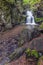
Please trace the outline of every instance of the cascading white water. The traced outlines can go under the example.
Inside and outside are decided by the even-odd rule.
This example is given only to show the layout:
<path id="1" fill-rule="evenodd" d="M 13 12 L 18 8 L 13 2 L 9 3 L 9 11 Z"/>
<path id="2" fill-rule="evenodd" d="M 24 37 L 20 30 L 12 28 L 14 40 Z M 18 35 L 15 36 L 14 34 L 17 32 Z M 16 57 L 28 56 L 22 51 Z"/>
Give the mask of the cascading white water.
<path id="1" fill-rule="evenodd" d="M 27 11 L 26 14 L 27 15 L 26 24 L 35 24 L 35 22 L 33 14 L 31 11 Z"/>
<path id="2" fill-rule="evenodd" d="M 27 10 L 26 15 L 27 16 L 26 19 L 26 26 L 27 24 L 29 29 L 35 28 L 33 27 L 38 24 L 35 23 L 34 17 L 32 11 Z"/>

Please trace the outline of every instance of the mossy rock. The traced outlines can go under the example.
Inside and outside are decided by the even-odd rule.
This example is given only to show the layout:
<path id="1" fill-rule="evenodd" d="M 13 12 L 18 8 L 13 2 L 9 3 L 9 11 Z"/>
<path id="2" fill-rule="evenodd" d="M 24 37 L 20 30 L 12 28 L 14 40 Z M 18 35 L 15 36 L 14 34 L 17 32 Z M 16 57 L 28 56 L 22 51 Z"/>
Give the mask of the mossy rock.
<path id="1" fill-rule="evenodd" d="M 42 24 L 38 27 L 41 29 L 43 29 L 43 21 Z"/>
<path id="2" fill-rule="evenodd" d="M 21 47 L 19 48 L 17 48 L 9 57 L 10 61 L 13 61 L 15 59 L 16 60 L 17 59 L 25 52 L 26 48 L 24 47 L 25 48 Z"/>
<path id="3" fill-rule="evenodd" d="M 36 65 L 43 65 L 43 57 L 42 55 L 39 59 L 38 64 Z"/>

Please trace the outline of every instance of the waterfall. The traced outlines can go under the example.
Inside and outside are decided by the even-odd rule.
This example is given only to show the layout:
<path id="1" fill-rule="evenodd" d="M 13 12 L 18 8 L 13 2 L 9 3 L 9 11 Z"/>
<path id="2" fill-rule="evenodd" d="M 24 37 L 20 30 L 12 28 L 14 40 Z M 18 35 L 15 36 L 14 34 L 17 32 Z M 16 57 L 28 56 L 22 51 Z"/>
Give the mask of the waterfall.
<path id="1" fill-rule="evenodd" d="M 33 14 L 31 11 L 27 11 L 26 14 L 27 18 L 26 19 L 26 24 L 35 24 L 35 22 Z"/>
<path id="2" fill-rule="evenodd" d="M 33 27 L 38 24 L 35 23 L 34 17 L 32 11 L 27 10 L 26 13 L 26 17 L 27 15 L 26 20 L 26 26 L 27 24 L 29 29 L 35 28 Z"/>

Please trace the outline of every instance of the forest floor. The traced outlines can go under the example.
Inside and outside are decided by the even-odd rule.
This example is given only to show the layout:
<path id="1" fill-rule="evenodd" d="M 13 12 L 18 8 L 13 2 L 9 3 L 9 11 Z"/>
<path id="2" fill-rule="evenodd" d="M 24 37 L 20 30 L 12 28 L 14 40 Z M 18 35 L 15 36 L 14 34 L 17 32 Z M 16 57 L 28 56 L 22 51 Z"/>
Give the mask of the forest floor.
<path id="1" fill-rule="evenodd" d="M 0 40 L 6 40 L 10 38 L 11 37 L 13 37 L 13 35 L 16 35 L 20 33 L 24 28 L 24 26 L 18 26 L 10 30 L 0 33 Z M 15 60 L 8 64 L 9 65 L 27 65 L 26 60 L 27 62 L 26 57 L 24 53 L 21 57 L 16 60 Z M 28 47 L 28 43 L 26 43 L 23 47 L 26 46 L 24 47 Z M 42 34 L 37 38 L 42 38 L 43 36 L 43 34 Z M 30 42 L 29 41 L 29 43 L 30 43 Z"/>
<path id="2" fill-rule="evenodd" d="M 33 61 L 33 64 L 31 61 L 29 64 L 26 58 L 26 55 L 24 54 L 17 59 L 18 60 L 14 60 L 11 62 L 7 64 L 9 65 L 35 65 Z M 28 49 L 28 44 L 32 42 L 31 40 L 30 42 L 25 44 L 23 47 L 27 47 Z M 39 37 L 35 38 L 35 39 L 40 38 L 42 38 L 43 36 L 43 35 L 42 33 Z M 34 39 L 33 39 L 33 40 L 34 40 Z"/>
<path id="3" fill-rule="evenodd" d="M 24 26 L 16 26 L 18 27 L 14 27 L 13 29 L 5 31 L 6 32 L 0 32 L 0 40 L 4 40 L 9 39 L 7 38 L 14 36 L 12 35 L 16 35 L 20 33 L 24 28 Z"/>

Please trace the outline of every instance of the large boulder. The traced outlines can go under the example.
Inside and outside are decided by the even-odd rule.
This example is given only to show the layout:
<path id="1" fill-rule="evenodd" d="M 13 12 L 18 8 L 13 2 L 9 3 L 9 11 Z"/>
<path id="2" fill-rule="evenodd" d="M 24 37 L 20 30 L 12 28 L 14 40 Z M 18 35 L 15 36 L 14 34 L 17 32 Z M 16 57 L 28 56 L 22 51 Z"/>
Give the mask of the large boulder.
<path id="1" fill-rule="evenodd" d="M 43 53 L 43 37 L 39 38 L 37 38 L 33 40 L 32 41 L 29 46 L 29 48 L 33 49 L 37 49 L 36 50 Z"/>
<path id="2" fill-rule="evenodd" d="M 16 48 L 15 52 L 12 53 L 9 57 L 10 61 L 14 60 L 12 59 L 17 59 L 18 58 L 23 54 L 26 49 L 27 48 L 23 47 L 25 48 L 21 47 L 17 49 Z"/>
<path id="3" fill-rule="evenodd" d="M 29 41 L 33 39 L 34 38 L 38 37 L 40 34 L 39 30 L 37 29 L 28 30 L 30 29 L 24 29 L 21 34 L 21 35 L 23 38 L 23 40 L 25 40 Z"/>

